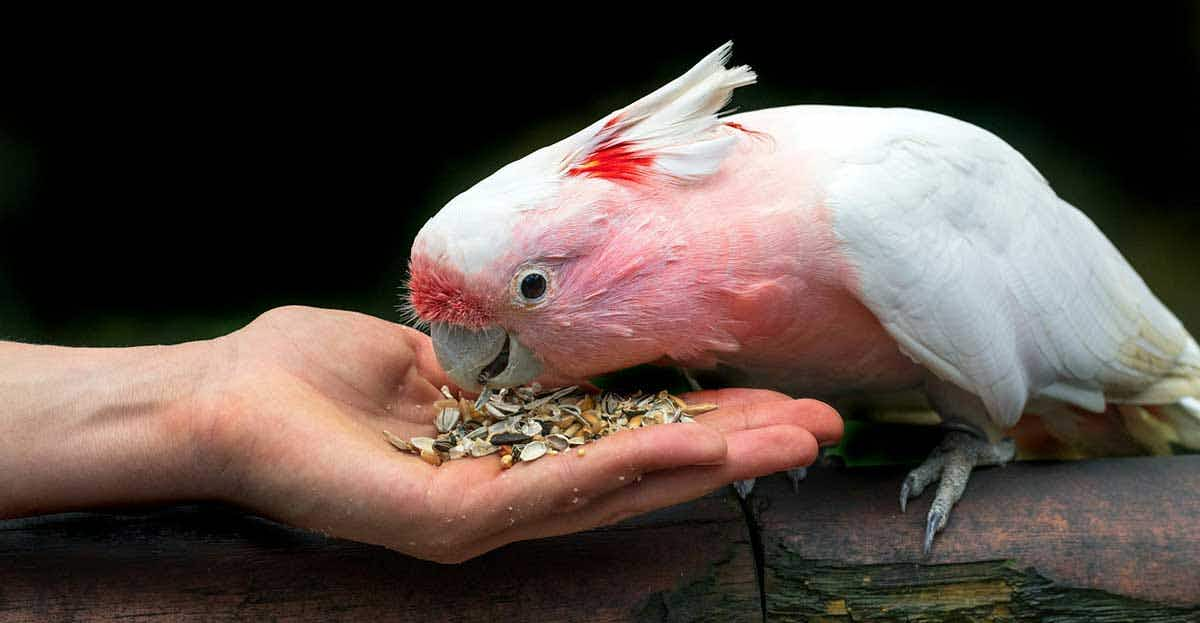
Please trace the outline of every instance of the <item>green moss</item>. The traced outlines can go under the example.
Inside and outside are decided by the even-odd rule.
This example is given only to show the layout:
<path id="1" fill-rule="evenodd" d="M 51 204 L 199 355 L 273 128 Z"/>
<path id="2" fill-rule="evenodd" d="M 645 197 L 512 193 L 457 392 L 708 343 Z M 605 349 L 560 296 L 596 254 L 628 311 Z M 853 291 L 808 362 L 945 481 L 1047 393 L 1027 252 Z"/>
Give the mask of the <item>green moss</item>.
<path id="1" fill-rule="evenodd" d="M 1158 622 L 1193 622 L 1200 619 L 1200 608 L 1185 608 L 1153 603 L 1092 589 L 1082 589 L 1058 585 L 1030 569 L 1019 570 L 1012 562 L 1002 560 L 955 564 L 931 565 L 903 564 L 851 565 L 830 561 L 804 559 L 781 545 L 768 564 L 768 621 L 964 621 L 1023 621 L 1108 623 L 1121 621 Z"/>

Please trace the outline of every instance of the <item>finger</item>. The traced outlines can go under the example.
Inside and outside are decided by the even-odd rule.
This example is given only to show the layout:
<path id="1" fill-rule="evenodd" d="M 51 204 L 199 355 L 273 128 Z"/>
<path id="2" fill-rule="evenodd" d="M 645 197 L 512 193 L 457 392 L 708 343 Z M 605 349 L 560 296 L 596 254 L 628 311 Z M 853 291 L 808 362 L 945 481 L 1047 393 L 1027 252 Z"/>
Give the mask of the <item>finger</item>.
<path id="1" fill-rule="evenodd" d="M 778 393 L 761 390 L 731 389 L 704 393 L 703 399 L 718 405 L 717 410 L 698 416 L 696 420 L 726 433 L 778 425 L 791 425 L 803 427 L 811 431 L 820 445 L 829 445 L 839 441 L 843 433 L 843 420 L 837 412 L 825 403 L 809 399 L 794 400 Z"/>
<path id="2" fill-rule="evenodd" d="M 414 359 L 417 371 L 423 378 L 436 387 L 447 386 L 456 397 L 462 390 L 456 386 L 438 362 L 432 344 L 431 338 L 421 331 L 402 325 L 396 325 L 397 329 L 401 332 L 406 343 L 414 354 Z"/>
<path id="3" fill-rule="evenodd" d="M 806 429 L 796 426 L 779 425 L 727 434 L 727 458 L 721 465 L 663 470 L 647 474 L 625 486 L 594 499 L 574 498 L 564 505 L 563 512 L 551 515 L 540 521 L 522 525 L 513 524 L 510 529 L 482 540 L 476 546 L 481 552 L 514 541 L 570 533 L 614 523 L 629 517 L 645 513 L 699 497 L 737 480 L 759 477 L 794 467 L 810 465 L 818 456 L 818 446 L 815 438 Z"/>
<path id="4" fill-rule="evenodd" d="M 763 402 L 767 402 L 791 400 L 790 396 L 773 390 L 742 388 L 724 388 L 715 390 L 703 390 L 685 393 L 680 396 L 684 401 L 690 404 L 712 403 L 724 407 L 734 407 Z"/>
<path id="5" fill-rule="evenodd" d="M 557 456 L 531 463 L 519 464 L 507 473 L 506 487 L 499 492 L 518 498 L 532 489 L 560 493 L 562 498 L 576 496 L 595 497 L 626 485 L 633 478 L 645 473 L 688 466 L 721 464 L 726 459 L 726 439 L 720 432 L 701 424 L 656 425 L 638 430 L 621 431 L 588 445 L 572 448 Z"/>
<path id="6" fill-rule="evenodd" d="M 481 535 L 499 533 L 519 524 L 535 522 L 582 500 L 593 499 L 630 484 L 643 474 L 688 466 L 721 464 L 725 460 L 726 448 L 725 437 L 717 431 L 700 423 L 656 426 L 613 434 L 585 447 L 574 448 L 555 456 L 548 456 L 534 462 L 520 463 L 507 470 L 502 470 L 498 461 L 454 461 L 438 470 L 439 485 L 454 491 L 456 499 Z"/>

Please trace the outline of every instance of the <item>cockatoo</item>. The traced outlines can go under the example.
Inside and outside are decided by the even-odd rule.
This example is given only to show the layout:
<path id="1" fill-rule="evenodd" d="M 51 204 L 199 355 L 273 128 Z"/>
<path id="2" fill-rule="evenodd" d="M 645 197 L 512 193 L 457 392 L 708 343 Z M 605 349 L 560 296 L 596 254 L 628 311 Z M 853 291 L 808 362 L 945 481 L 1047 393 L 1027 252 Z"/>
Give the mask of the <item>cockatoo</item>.
<path id="1" fill-rule="evenodd" d="M 1086 215 L 1058 197 L 1034 167 L 1006 142 L 978 127 L 940 114 L 915 110 L 806 105 L 719 116 L 735 89 L 757 81 L 749 66 L 727 67 L 732 45 L 725 44 L 668 84 L 559 142 L 509 164 L 452 199 L 418 232 L 409 261 L 409 303 L 414 314 L 429 325 L 438 360 L 456 383 L 467 389 L 577 380 L 647 362 L 668 363 L 740 384 L 829 399 L 851 394 L 883 395 L 918 389 L 949 430 L 940 446 L 901 483 L 901 506 L 940 479 L 927 519 L 923 543 L 926 553 L 976 466 L 1005 463 L 1015 452 L 1007 433 L 1026 412 L 1037 412 L 1053 435 L 1069 440 L 1103 419 L 1123 422 L 1130 438 L 1152 448 L 1200 445 L 1200 346 Z"/>

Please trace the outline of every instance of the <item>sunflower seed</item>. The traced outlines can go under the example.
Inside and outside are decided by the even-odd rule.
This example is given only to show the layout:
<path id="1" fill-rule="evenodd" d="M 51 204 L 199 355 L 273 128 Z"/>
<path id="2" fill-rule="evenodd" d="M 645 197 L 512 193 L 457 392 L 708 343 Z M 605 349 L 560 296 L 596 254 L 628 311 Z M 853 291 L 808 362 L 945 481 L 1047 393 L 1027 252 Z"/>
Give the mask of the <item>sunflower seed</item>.
<path id="1" fill-rule="evenodd" d="M 598 434 L 605 428 L 599 417 L 594 411 L 589 411 L 581 414 L 581 416 L 587 423 L 593 434 Z"/>
<path id="2" fill-rule="evenodd" d="M 508 415 L 516 414 L 523 409 L 520 405 L 497 401 L 496 399 L 488 403 L 489 408 L 494 407 L 498 410 Z"/>
<path id="3" fill-rule="evenodd" d="M 457 402 L 455 402 L 453 407 L 443 408 L 437 417 L 435 423 L 437 430 L 442 433 L 447 433 L 453 430 L 460 420 L 460 412 L 457 406 Z"/>
<path id="4" fill-rule="evenodd" d="M 492 393 L 492 391 L 490 387 L 485 386 L 477 398 L 473 405 L 476 411 L 482 411 L 485 405 L 488 401 Z"/>
<path id="5" fill-rule="evenodd" d="M 568 395 L 576 390 L 578 386 L 570 386 L 555 391 L 541 398 L 539 398 L 526 405 L 526 409 L 531 409 L 546 403 L 551 402 Z"/>
<path id="6" fill-rule="evenodd" d="M 521 425 L 520 432 L 531 437 L 535 435 L 543 434 L 542 423 L 535 420 L 527 420 Z"/>
<path id="7" fill-rule="evenodd" d="M 393 446 L 402 451 L 410 452 L 414 450 L 413 446 L 402 438 L 399 437 L 384 429 L 383 433 L 385 437 Z"/>
<path id="8" fill-rule="evenodd" d="M 650 393 L 639 391 L 626 395 L 613 392 L 589 393 L 574 386 L 543 391 L 538 385 L 495 389 L 486 387 L 474 403 L 460 396 L 455 400 L 444 387 L 441 398 L 433 403 L 438 409 L 434 422 L 438 437 L 416 437 L 406 440 L 384 430 L 385 439 L 398 450 L 417 453 L 426 462 L 437 465 L 444 461 L 499 453 L 506 468 L 517 462 L 526 462 L 565 452 L 573 446 L 582 452 L 584 445 L 620 430 L 663 424 L 694 421 L 692 416 L 717 408 L 711 404 L 691 405 L 665 391 Z"/>
<path id="9" fill-rule="evenodd" d="M 484 440 L 477 439 L 471 440 L 471 444 L 468 448 L 468 453 L 473 457 L 482 457 L 500 451 L 500 447 L 491 444 Z"/>
<path id="10" fill-rule="evenodd" d="M 528 443 L 532 438 L 531 436 L 519 433 L 502 433 L 491 437 L 490 442 L 494 445 L 509 445 Z"/>
<path id="11" fill-rule="evenodd" d="M 545 455 L 548 449 L 545 443 L 540 441 L 534 441 L 525 445 L 521 450 L 519 456 L 520 460 L 526 462 L 533 461 Z"/>

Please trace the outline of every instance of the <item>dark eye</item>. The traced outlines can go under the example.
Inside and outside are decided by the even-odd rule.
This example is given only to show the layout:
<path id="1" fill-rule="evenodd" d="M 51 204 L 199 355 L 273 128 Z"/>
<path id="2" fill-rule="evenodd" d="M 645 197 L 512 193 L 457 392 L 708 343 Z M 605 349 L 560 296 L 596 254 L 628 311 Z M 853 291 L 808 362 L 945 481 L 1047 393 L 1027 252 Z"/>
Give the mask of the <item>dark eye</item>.
<path id="1" fill-rule="evenodd" d="M 547 284 L 545 276 L 538 272 L 528 272 L 521 280 L 519 288 L 521 296 L 528 301 L 532 302 L 540 299 L 546 293 Z"/>

